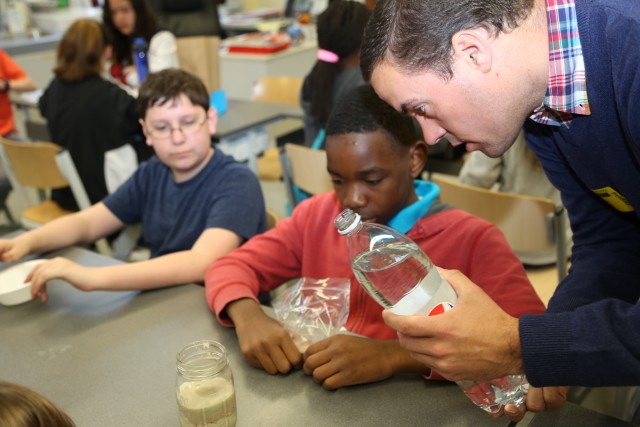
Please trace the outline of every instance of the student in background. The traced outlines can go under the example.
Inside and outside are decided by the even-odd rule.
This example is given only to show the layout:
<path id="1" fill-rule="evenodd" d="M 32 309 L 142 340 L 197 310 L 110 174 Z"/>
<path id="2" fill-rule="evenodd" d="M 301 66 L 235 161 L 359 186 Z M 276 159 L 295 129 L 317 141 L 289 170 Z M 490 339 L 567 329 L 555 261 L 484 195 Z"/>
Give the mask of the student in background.
<path id="1" fill-rule="evenodd" d="M 9 91 L 24 92 L 36 90 L 36 85 L 33 81 L 19 65 L 2 49 L 0 49 L 0 135 L 6 138 L 13 139 L 21 139 L 16 129 L 14 120 L 12 107 L 9 100 Z"/>
<path id="2" fill-rule="evenodd" d="M 40 394 L 24 386 L 4 381 L 0 381 L 0 425 L 7 427 L 76 427 L 71 418 L 61 410 L 51 401 Z"/>
<path id="3" fill-rule="evenodd" d="M 80 212 L 60 218 L 9 240 L 0 240 L 0 259 L 6 263 L 33 253 L 40 253 L 77 244 L 86 244 L 114 233 L 128 224 L 142 223 L 142 238 L 151 248 L 151 260 L 99 268 L 83 267 L 63 258 L 56 258 L 36 266 L 26 279 L 31 282 L 32 295 L 47 300 L 46 283 L 52 279 L 61 279 L 84 291 L 149 289 L 203 281 L 207 269 L 214 260 L 239 246 L 246 240 L 265 230 L 266 222 L 264 201 L 259 183 L 255 175 L 245 166 L 211 147 L 211 136 L 215 131 L 217 117 L 215 109 L 209 107 L 209 95 L 203 83 L 196 77 L 182 70 L 170 69 L 150 75 L 141 87 L 138 99 L 139 112 L 147 144 L 155 150 L 156 155 L 139 167 L 130 179 L 102 201 Z"/>
<path id="4" fill-rule="evenodd" d="M 92 204 L 99 202 L 109 193 L 105 179 L 105 155 L 110 151 L 129 144 L 138 152 L 138 160 L 144 160 L 153 153 L 145 145 L 134 98 L 116 85 L 102 78 L 101 74 L 111 52 L 104 28 L 100 23 L 92 19 L 82 19 L 72 23 L 58 44 L 56 64 L 53 71 L 55 76 L 39 100 L 40 112 L 47 121 L 47 126 L 53 142 L 68 149 Z M 52 197 L 65 210 L 78 210 L 77 205 L 70 189 L 53 190 Z"/>
<path id="5" fill-rule="evenodd" d="M 328 119 L 332 106 L 343 95 L 355 87 L 364 83 L 359 66 L 359 53 L 363 30 L 371 13 L 364 4 L 350 0 L 332 1 L 325 11 L 318 16 L 317 21 L 318 59 L 311 71 L 305 78 L 301 92 L 301 105 L 304 111 L 305 145 L 310 146 L 321 147 L 321 144 L 313 144 L 316 138 Z"/>
<path id="6" fill-rule="evenodd" d="M 115 79 L 131 87 L 138 87 L 140 83 L 134 60 L 132 46 L 136 37 L 143 37 L 148 47 L 147 57 L 150 74 L 168 68 L 179 68 L 179 63 L 175 36 L 170 32 L 159 28 L 157 21 L 147 0 L 105 0 L 103 8 L 103 21 L 111 37 L 113 44 L 113 55 L 109 74 Z"/>
<path id="7" fill-rule="evenodd" d="M 279 221 L 274 229 L 253 238 L 242 247 L 215 262 L 207 273 L 205 282 L 207 302 L 222 324 L 235 327 L 242 353 L 249 364 L 273 374 L 287 372 L 299 366 L 327 389 L 380 381 L 399 373 L 425 374 L 430 379 L 442 379 L 437 373 L 424 368 L 399 345 L 396 332 L 384 324 L 381 307 L 366 294 L 353 275 L 344 237 L 339 235 L 333 224 L 334 218 L 345 208 L 351 208 L 366 221 L 386 224 L 408 234 L 440 267 L 460 269 L 475 279 L 503 309 L 516 316 L 528 313 L 542 313 L 544 307 L 528 280 L 524 270 L 500 231 L 488 222 L 442 204 L 437 199 L 439 189 L 433 183 L 418 180 L 427 157 L 427 144 L 416 140 L 411 119 L 396 112 L 380 99 L 369 85 L 362 85 L 340 99 L 335 106 L 327 123 L 327 161 L 335 190 L 303 201 L 293 212 L 292 216 Z M 287 281 L 300 277 L 312 278 L 347 277 L 351 282 L 349 315 L 345 328 L 360 336 L 338 334 L 313 344 L 302 355 L 284 328 L 262 311 L 257 298 L 260 292 L 271 291 Z"/>
<path id="8" fill-rule="evenodd" d="M 562 205 L 560 193 L 551 183 L 548 179 L 537 156 L 530 150 L 525 141 L 525 136 L 522 130 L 513 145 L 501 156 L 496 158 L 489 157 L 480 151 L 474 151 L 469 153 L 459 174 L 460 181 L 465 184 L 490 189 L 495 187 L 499 191 L 510 193 L 530 195 L 550 199 L 558 206 Z M 542 265 L 556 263 L 556 254 L 554 249 L 548 253 L 524 254 L 517 254 L 523 263 L 531 265 Z M 565 214 L 567 247 L 571 248 L 571 238 L 572 234 L 567 216 Z"/>

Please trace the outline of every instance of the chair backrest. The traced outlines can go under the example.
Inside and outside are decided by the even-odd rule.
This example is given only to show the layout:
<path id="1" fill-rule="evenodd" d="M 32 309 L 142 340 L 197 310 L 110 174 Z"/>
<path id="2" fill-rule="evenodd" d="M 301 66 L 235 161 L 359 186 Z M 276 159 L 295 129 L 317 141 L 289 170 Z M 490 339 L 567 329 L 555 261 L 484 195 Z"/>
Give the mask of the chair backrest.
<path id="1" fill-rule="evenodd" d="M 27 186 L 41 190 L 48 189 L 56 189 L 70 187 L 77 204 L 80 209 L 90 208 L 91 204 L 81 180 L 69 153 L 56 144 L 49 142 L 28 143 L 11 141 L 0 138 L 0 160 L 13 188 L 22 193 L 25 200 L 29 205 L 30 201 L 25 191 L 20 190 Z M 99 251 L 106 255 L 111 255 L 111 250 L 105 239 L 101 239 L 95 243 Z M 61 208 L 57 208 L 59 213 Z"/>
<path id="2" fill-rule="evenodd" d="M 280 150 L 280 158 L 282 169 L 282 174 L 287 198 L 286 211 L 289 215 L 294 207 L 309 196 L 333 190 L 333 185 L 330 176 L 327 171 L 327 167 L 326 154 L 325 150 L 318 150 L 295 144 L 287 143 Z"/>
<path id="3" fill-rule="evenodd" d="M 565 236 L 565 225 L 563 220 L 564 208 L 556 206 L 551 200 L 533 196 L 493 191 L 478 187 L 463 184 L 457 181 L 439 176 L 433 176 L 431 180 L 441 188 L 440 200 L 446 203 L 484 219 L 496 225 L 504 234 L 511 247 L 516 254 L 530 252 L 556 250 L 558 270 L 558 275 L 560 280 L 566 276 L 567 262 L 567 250 Z"/>
<path id="4" fill-rule="evenodd" d="M 303 82 L 303 77 L 275 76 L 264 76 L 257 80 L 253 88 L 253 99 L 257 101 L 272 103 L 299 106 L 300 93 Z"/>
<path id="5" fill-rule="evenodd" d="M 176 39 L 180 68 L 185 70 L 195 75 L 201 79 L 209 92 L 220 89 L 220 59 L 219 55 L 220 43 L 220 36 L 190 36 L 188 37 L 179 37 Z"/>
<path id="6" fill-rule="evenodd" d="M 6 167 L 10 169 L 15 177 L 21 185 L 31 187 L 38 189 L 56 189 L 68 187 L 69 183 L 58 167 L 55 159 L 62 147 L 49 142 L 38 142 L 34 143 L 16 142 L 2 139 L 2 147 L 9 163 Z M 12 174 L 8 174 L 10 178 Z"/>
<path id="7" fill-rule="evenodd" d="M 292 183 L 305 192 L 313 195 L 333 190 L 331 178 L 327 171 L 327 163 L 325 150 L 315 150 L 305 146 L 288 143 L 284 147 L 284 151 L 287 161 L 287 172 L 283 172 L 290 177 Z"/>

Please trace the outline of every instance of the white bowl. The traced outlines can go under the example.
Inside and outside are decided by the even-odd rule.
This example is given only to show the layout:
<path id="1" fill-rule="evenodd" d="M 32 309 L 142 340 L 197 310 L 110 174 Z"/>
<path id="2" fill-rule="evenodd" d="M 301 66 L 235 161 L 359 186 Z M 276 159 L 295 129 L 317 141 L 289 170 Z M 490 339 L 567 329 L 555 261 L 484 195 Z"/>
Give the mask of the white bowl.
<path id="1" fill-rule="evenodd" d="M 0 271 L 0 303 L 6 306 L 15 305 L 27 302 L 31 300 L 30 286 L 30 282 L 24 283 L 25 279 L 35 266 L 46 261 L 45 259 L 38 259 L 16 264 L 4 270 Z"/>

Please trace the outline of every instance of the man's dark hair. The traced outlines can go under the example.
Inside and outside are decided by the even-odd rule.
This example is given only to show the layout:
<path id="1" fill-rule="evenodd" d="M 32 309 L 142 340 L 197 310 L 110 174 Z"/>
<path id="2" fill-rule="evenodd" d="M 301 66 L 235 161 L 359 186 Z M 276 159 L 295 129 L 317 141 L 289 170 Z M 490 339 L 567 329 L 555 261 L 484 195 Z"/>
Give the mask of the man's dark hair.
<path id="1" fill-rule="evenodd" d="M 194 105 L 200 105 L 206 112 L 209 108 L 209 95 L 207 90 L 202 81 L 197 77 L 190 73 L 180 69 L 167 69 L 150 74 L 140 87 L 137 102 L 139 114 L 142 119 L 145 118 L 147 109 L 151 107 L 164 105 L 165 103 L 177 100 L 181 95 L 185 95 Z"/>
<path id="2" fill-rule="evenodd" d="M 431 71 L 445 79 L 452 78 L 452 36 L 461 30 L 475 28 L 484 28 L 495 35 L 513 30 L 530 14 L 533 8 L 534 0 L 381 0 L 376 6 L 365 29 L 361 51 L 360 65 L 365 80 L 370 80 L 375 67 L 385 60 L 407 73 Z"/>
<path id="3" fill-rule="evenodd" d="M 358 87 L 341 97 L 333 109 L 326 125 L 326 136 L 356 133 L 362 134 L 382 131 L 388 135 L 389 139 L 398 145 L 407 148 L 414 144 L 417 140 L 411 118 L 396 111 L 381 99 L 377 95 L 371 86 L 367 84 Z"/>

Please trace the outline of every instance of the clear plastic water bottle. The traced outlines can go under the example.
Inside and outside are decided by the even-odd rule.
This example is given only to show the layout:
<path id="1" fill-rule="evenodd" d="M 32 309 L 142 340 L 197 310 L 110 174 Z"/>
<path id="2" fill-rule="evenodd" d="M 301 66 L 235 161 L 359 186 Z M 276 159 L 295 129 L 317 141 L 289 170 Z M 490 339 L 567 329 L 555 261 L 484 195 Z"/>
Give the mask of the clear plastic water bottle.
<path id="1" fill-rule="evenodd" d="M 138 75 L 138 84 L 142 84 L 142 83 L 147 77 L 149 72 L 148 57 L 147 58 L 148 45 L 145 39 L 141 37 L 135 37 L 133 44 L 133 48 L 132 48 L 134 56 L 136 70 Z"/>
<path id="2" fill-rule="evenodd" d="M 353 272 L 360 283 L 371 297 L 383 307 L 398 315 L 437 315 L 453 307 L 457 300 L 457 296 L 448 282 L 442 278 L 432 262 L 416 243 L 399 231 L 383 225 L 362 222 L 360 216 L 348 208 L 336 217 L 334 222 L 340 234 L 347 237 L 347 246 Z M 456 382 L 475 404 L 489 413 L 497 413 L 507 404 L 521 405 L 524 401 L 528 385 L 523 375 L 512 375 L 487 382 L 462 381 Z"/>

